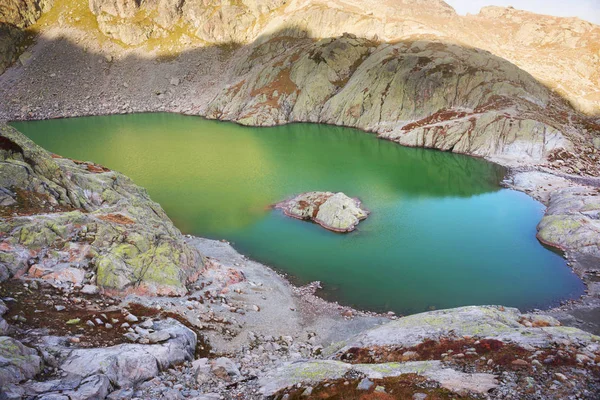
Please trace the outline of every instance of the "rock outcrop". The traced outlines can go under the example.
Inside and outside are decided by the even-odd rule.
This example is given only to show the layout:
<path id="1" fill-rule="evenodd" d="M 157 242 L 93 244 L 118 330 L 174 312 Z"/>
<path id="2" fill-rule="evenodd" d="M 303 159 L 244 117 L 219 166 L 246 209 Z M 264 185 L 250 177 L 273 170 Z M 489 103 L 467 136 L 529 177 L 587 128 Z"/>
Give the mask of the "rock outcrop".
<path id="1" fill-rule="evenodd" d="M 52 7 L 54 0 L 5 0 L 0 5 L 0 74 L 2 74 L 8 65 L 15 61 L 19 54 L 20 44 L 25 38 L 25 34 L 23 30 L 36 22 L 43 13 L 48 11 Z"/>
<path id="2" fill-rule="evenodd" d="M 139 344 L 124 344 L 107 348 L 88 349 L 60 350 L 62 359 L 60 369 L 71 376 L 77 376 L 83 379 L 100 374 L 105 375 L 114 387 L 129 387 L 149 379 L 157 375 L 159 371 L 165 370 L 173 365 L 179 364 L 187 360 L 192 361 L 194 357 L 197 338 L 195 333 L 178 322 L 172 319 L 168 319 L 154 323 L 155 333 L 160 332 L 167 335 L 164 343 L 147 345 Z"/>
<path id="3" fill-rule="evenodd" d="M 577 187 L 561 189 L 552 193 L 547 211 L 538 226 L 538 237 L 543 243 L 562 249 L 586 254 L 600 258 L 600 189 L 587 187 Z"/>
<path id="4" fill-rule="evenodd" d="M 343 193 L 321 192 L 307 192 L 275 205 L 275 208 L 282 209 L 287 216 L 303 220 L 310 220 L 320 225 L 326 229 L 337 232 L 348 232 L 353 231 L 361 220 L 367 218 L 369 212 L 361 207 L 361 202 L 357 199 L 350 198 Z"/>
<path id="5" fill-rule="evenodd" d="M 462 340 L 467 337 L 475 340 L 489 338 L 531 349 L 550 347 L 565 340 L 584 343 L 598 342 L 599 337 L 576 328 L 561 326 L 560 322 L 552 317 L 532 314 L 521 314 L 518 309 L 498 306 L 469 306 L 436 311 L 411 315 L 366 331 L 345 342 L 337 344 L 326 350 L 336 359 L 352 359 L 356 349 L 406 349 L 416 347 L 428 341 L 439 341 L 443 339 Z"/>
<path id="6" fill-rule="evenodd" d="M 338 386 L 342 388 L 347 387 L 360 393 L 377 392 L 374 385 L 381 385 L 379 392 L 384 393 L 393 383 L 392 379 L 403 378 L 408 382 L 416 376 L 441 388 L 460 395 L 489 395 L 498 396 L 499 374 L 503 369 L 527 368 L 531 384 L 536 380 L 544 364 L 562 365 L 572 359 L 581 366 L 590 366 L 600 352 L 599 337 L 574 328 L 562 327 L 556 319 L 546 316 L 520 313 L 517 309 L 484 306 L 480 307 L 467 307 L 429 312 L 405 317 L 370 329 L 348 340 L 334 344 L 323 351 L 328 359 L 320 360 L 303 360 L 293 363 L 286 363 L 263 374 L 258 381 L 260 392 L 266 396 L 285 395 L 298 395 L 302 393 L 330 392 Z M 466 372 L 464 366 L 468 359 L 476 360 Z M 561 378 L 566 375 L 558 373 Z M 563 394 L 557 393 L 558 398 Z"/>
<path id="7" fill-rule="evenodd" d="M 86 399 L 103 399 L 111 392 L 119 388 L 129 388 L 157 376 L 159 372 L 184 362 L 193 360 L 197 339 L 196 334 L 172 318 L 153 323 L 154 334 L 166 334 L 166 338 L 161 344 L 125 344 L 104 348 L 74 348 L 66 337 L 45 337 L 36 347 L 44 357 L 47 363 L 58 367 L 59 375 L 43 381 L 23 381 L 34 378 L 41 370 L 42 359 L 34 349 L 26 347 L 12 338 L 0 337 L 0 356 L 2 367 L 0 374 L 0 395 L 9 393 L 16 398 L 51 398 Z"/>
<path id="8" fill-rule="evenodd" d="M 8 384 L 20 382 L 32 378 L 40 372 L 42 367 L 42 360 L 34 349 L 28 347 L 16 340 L 10 337 L 0 336 L 0 388 Z"/>
<path id="9" fill-rule="evenodd" d="M 423 377 L 429 381 L 437 383 L 443 388 L 448 389 L 452 392 L 462 394 L 474 393 L 479 394 L 486 394 L 498 386 L 496 375 L 483 373 L 466 373 L 457 371 L 451 368 L 444 368 L 440 361 L 421 361 L 401 363 L 361 364 L 349 364 L 337 361 L 320 360 L 288 364 L 268 372 L 259 380 L 260 392 L 267 397 L 272 396 L 286 389 L 292 388 L 297 385 L 300 387 L 317 385 L 326 382 L 342 380 L 347 376 L 357 376 L 363 379 L 376 379 L 397 378 L 401 376 L 416 375 Z"/>
<path id="10" fill-rule="evenodd" d="M 0 214 L 0 281 L 15 275 L 41 279 L 66 288 L 93 283 L 107 291 L 173 295 L 181 295 L 187 293 L 186 284 L 198 278 L 203 265 L 201 256 L 186 244 L 182 235 L 173 225 L 159 205 L 151 201 L 146 192 L 125 176 L 96 165 L 57 157 L 40 148 L 15 129 L 0 124 Z"/>
<path id="11" fill-rule="evenodd" d="M 382 44 L 350 35 L 341 37 L 315 41 L 278 36 L 254 47 L 247 57 L 237 62 L 234 70 L 238 80 L 214 99 L 207 111 L 208 117 L 235 121 L 248 125 L 272 125 L 298 121 L 305 121 L 350 126 L 378 133 L 380 137 L 410 146 L 426 147 L 493 158 L 519 159 L 530 162 L 539 162 L 558 149 L 571 149 L 571 137 L 580 137 L 576 129 L 560 117 L 569 114 L 569 107 L 526 72 L 506 61 L 484 51 L 436 42 L 422 41 Z"/>

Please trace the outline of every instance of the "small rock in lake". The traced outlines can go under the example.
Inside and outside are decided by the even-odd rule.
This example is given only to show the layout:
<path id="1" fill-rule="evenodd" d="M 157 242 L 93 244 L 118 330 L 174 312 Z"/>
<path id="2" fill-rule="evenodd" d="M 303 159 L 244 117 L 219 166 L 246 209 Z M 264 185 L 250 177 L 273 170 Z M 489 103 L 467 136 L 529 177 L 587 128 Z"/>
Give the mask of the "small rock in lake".
<path id="1" fill-rule="evenodd" d="M 276 204 L 275 208 L 282 209 L 285 215 L 302 220 L 312 220 L 326 229 L 337 232 L 349 232 L 354 230 L 357 224 L 368 216 L 369 212 L 365 209 L 361 208 L 361 204 L 360 200 L 351 198 L 343 193 L 321 192 L 308 192 L 296 196 L 291 199 Z"/>

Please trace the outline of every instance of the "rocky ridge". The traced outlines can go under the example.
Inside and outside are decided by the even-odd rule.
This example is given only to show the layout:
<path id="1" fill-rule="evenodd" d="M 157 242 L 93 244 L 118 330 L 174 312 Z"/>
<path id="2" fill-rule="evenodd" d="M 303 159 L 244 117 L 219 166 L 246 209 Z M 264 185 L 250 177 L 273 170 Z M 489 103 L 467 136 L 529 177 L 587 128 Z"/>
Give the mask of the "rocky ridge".
<path id="1" fill-rule="evenodd" d="M 165 0 L 136 3 L 132 1 L 114 0 L 93 0 L 89 7 L 97 19 L 99 28 L 107 35 L 130 45 L 138 45 L 154 38 L 166 37 L 182 30 L 189 43 L 193 37 L 205 44 L 221 44 L 226 43 L 247 44 L 255 40 L 263 41 L 279 31 L 285 31 L 287 36 L 319 39 L 339 36 L 347 32 L 363 38 L 391 43 L 401 41 L 435 37 L 441 42 L 481 48 L 516 64 L 565 97 L 579 110 L 593 114 L 599 111 L 598 85 L 600 77 L 595 66 L 599 61 L 597 52 L 600 33 L 598 26 L 575 18 L 561 18 L 539 15 L 510 8 L 484 7 L 478 15 L 461 17 L 443 1 L 425 2 L 421 0 L 385 1 L 359 0 L 343 1 L 302 0 L 290 1 L 272 0 L 265 2 L 246 1 L 238 2 L 201 2 L 197 0 Z M 578 60 L 574 67 L 572 59 Z"/>
<path id="2" fill-rule="evenodd" d="M 349 6 L 324 8 L 319 2 L 269 3 L 262 9 L 246 1 L 231 7 L 240 8 L 257 23 L 251 34 L 245 28 L 229 26 L 221 6 L 208 7 L 219 20 L 208 23 L 211 32 L 245 33 L 237 39 L 202 39 L 185 33 L 190 13 L 175 14 L 169 34 L 132 47 L 110 40 L 90 27 L 89 19 L 109 15 L 119 27 L 140 24 L 149 18 L 153 21 L 166 13 L 153 8 L 170 2 L 146 2 L 139 6 L 134 3 L 97 1 L 90 4 L 95 13 L 83 16 L 80 5 L 63 13 L 72 17 L 59 18 L 61 3 L 40 23 L 49 42 L 39 41 L 34 56 L 13 72 L 3 75 L 0 93 L 10 100 L 0 110 L 3 119 L 21 119 L 160 110 L 181 112 L 261 126 L 301 121 L 327 123 L 356 127 L 404 145 L 426 147 L 481 156 L 509 166 L 541 164 L 573 174 L 595 177 L 599 172 L 598 138 L 600 127 L 595 119 L 572 108 L 573 99 L 538 77 L 503 53 L 478 49 L 469 41 L 448 40 L 459 35 L 435 31 L 394 34 L 396 25 L 424 17 L 431 24 L 460 17 L 439 4 L 424 14 L 420 3 L 410 0 L 402 11 L 393 11 L 386 2 L 385 11 L 394 16 L 390 35 L 366 35 L 366 30 L 386 25 L 369 20 L 383 17 L 378 12 L 360 18 L 371 21 L 366 25 L 347 26 L 341 16 L 349 13 L 358 19 L 357 9 Z M 595 36 L 596 27 L 573 29 L 576 44 L 569 42 L 580 60 L 587 60 L 588 35 Z M 335 14 L 332 20 L 311 27 L 299 21 L 316 21 L 317 10 Z M 43 92 L 31 97 L 25 82 L 32 82 L 44 88 Z M 543 45 L 562 49 L 566 44 L 559 39 Z M 144 54 L 162 57 L 160 61 L 146 61 Z M 552 20 L 552 24 L 574 24 L 578 21 Z M 190 1 L 178 3 L 183 8 L 197 4 Z M 565 87 L 574 87 L 575 78 Z M 331 30 L 315 32 L 328 26 Z M 530 14 L 518 18 L 531 19 Z M 563 77 L 565 67 L 559 67 Z"/>

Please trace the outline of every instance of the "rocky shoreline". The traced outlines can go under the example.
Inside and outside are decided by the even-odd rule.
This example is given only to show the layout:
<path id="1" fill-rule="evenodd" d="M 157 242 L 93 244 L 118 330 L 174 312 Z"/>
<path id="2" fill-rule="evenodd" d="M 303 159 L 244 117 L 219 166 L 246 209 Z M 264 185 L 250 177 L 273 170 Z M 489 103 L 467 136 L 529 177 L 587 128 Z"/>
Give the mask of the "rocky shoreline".
<path id="1" fill-rule="evenodd" d="M 570 264 L 588 284 L 588 293 L 583 298 L 555 309 L 524 315 L 510 310 L 516 324 L 509 329 L 540 329 L 544 336 L 556 337 L 557 348 L 539 343 L 524 345 L 516 337 L 502 338 L 495 321 L 491 332 L 480 332 L 482 318 L 478 316 L 473 335 L 455 333 L 465 322 L 461 313 L 487 312 L 485 307 L 470 307 L 420 314 L 409 318 L 422 321 L 411 328 L 410 335 L 423 328 L 422 340 L 431 340 L 435 330 L 431 320 L 439 313 L 452 314 L 452 322 L 445 323 L 453 333 L 440 336 L 435 342 L 448 347 L 431 356 L 416 342 L 391 344 L 375 348 L 366 344 L 345 346 L 375 355 L 382 350 L 388 355 L 358 361 L 368 363 L 352 367 L 354 361 L 341 353 L 335 356 L 339 344 L 377 328 L 396 316 L 366 313 L 324 301 L 313 294 L 319 283 L 297 288 L 265 266 L 247 259 L 224 242 L 188 237 L 186 243 L 203 255 L 202 279 L 186 285 L 190 293 L 183 297 L 150 297 L 133 293 L 123 297 L 103 297 L 112 293 L 89 283 L 75 287 L 31 275 L 21 284 L 13 282 L 7 303 L 9 313 L 3 321 L 6 331 L 43 355 L 40 359 L 32 358 L 33 367 L 19 365 L 12 380 L 28 379 L 42 371 L 45 377 L 43 383 L 8 384 L 3 389 L 10 398 L 51 398 L 55 395 L 83 398 L 91 393 L 98 398 L 135 398 L 259 398 L 282 394 L 292 398 L 306 393 L 369 392 L 391 390 L 430 394 L 432 390 L 449 396 L 453 393 L 464 394 L 502 398 L 521 392 L 520 385 L 526 381 L 536 395 L 573 395 L 591 399 L 599 389 L 595 384 L 598 356 L 594 343 L 599 339 L 582 331 L 567 329 L 565 339 L 546 328 L 560 325 L 553 315 L 572 325 L 596 332 L 598 297 L 594 268 L 586 269 L 581 266 L 594 266 L 582 254 L 568 253 Z M 149 361 L 138 360 L 134 346 L 165 346 L 165 341 L 191 336 L 185 345 L 179 351 L 167 350 L 157 370 L 143 370 L 131 378 L 122 371 L 97 367 L 88 357 L 101 360 L 118 358 L 118 362 L 145 366 Z M 506 183 L 548 203 L 556 190 L 582 190 L 580 185 L 539 171 L 510 174 Z M 21 312 L 19 297 L 15 293 L 44 291 L 53 287 L 60 291 L 50 296 L 54 301 L 49 305 L 60 318 L 62 327 L 35 326 L 35 312 Z M 473 369 L 472 359 L 489 352 L 475 343 L 492 337 L 500 343 L 512 343 L 507 360 L 485 359 L 485 364 Z M 590 378 L 581 380 L 567 366 L 573 362 L 579 367 L 590 368 Z M 72 377 L 80 369 L 79 359 L 85 360 L 89 373 Z M 97 353 L 82 353 L 73 358 L 71 348 L 87 348 Z M 84 164 L 84 168 L 105 175 L 113 172 Z M 575 320 L 585 309 L 592 313 L 592 319 Z M 176 332 L 168 335 L 160 332 L 164 323 Z M 89 338 L 107 337 L 107 329 L 113 341 L 94 341 Z M 572 350 L 575 343 L 589 350 Z M 502 371 L 502 383 L 497 380 L 496 371 Z M 475 337 L 472 342 L 462 343 L 465 337 Z M 505 317 L 493 316 L 492 320 L 505 321 Z M 542 353 L 545 359 L 532 364 Z M 551 195 L 543 185 L 552 185 Z M 469 375 L 460 372 L 468 365 Z M 85 313 L 82 318 L 72 306 Z M 552 348 L 560 353 L 543 353 Z M 324 365 L 329 372 L 320 375 Z M 525 370 L 530 377 L 523 382 Z M 17 308 L 9 299 L 17 299 Z M 81 300 L 87 294 L 91 301 Z M 84 325 L 85 329 L 70 330 Z M 303 371 L 298 379 L 298 367 Z"/>

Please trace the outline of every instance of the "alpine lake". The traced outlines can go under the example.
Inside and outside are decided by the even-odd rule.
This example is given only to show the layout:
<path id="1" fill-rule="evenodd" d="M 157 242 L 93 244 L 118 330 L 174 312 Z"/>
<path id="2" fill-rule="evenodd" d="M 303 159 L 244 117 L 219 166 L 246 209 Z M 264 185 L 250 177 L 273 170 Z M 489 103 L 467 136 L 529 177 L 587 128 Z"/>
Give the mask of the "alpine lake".
<path id="1" fill-rule="evenodd" d="M 583 294 L 584 286 L 560 254 L 542 245 L 536 238 L 536 226 L 543 215 L 544 206 L 523 193 L 501 187 L 505 169 L 481 159 L 427 149 L 406 148 L 354 129 L 315 124 L 295 124 L 265 128 L 242 127 L 236 124 L 174 114 L 154 113 L 35 121 L 11 123 L 16 128 L 49 151 L 65 157 L 98 163 L 129 176 L 160 204 L 182 233 L 230 241 L 239 252 L 283 272 L 298 286 L 319 280 L 324 288 L 316 293 L 326 299 L 368 310 L 404 314 L 465 305 L 501 304 L 522 309 L 546 308 Z M 306 191 L 339 191 L 360 199 L 371 214 L 352 233 L 334 233 L 312 223 L 289 218 L 271 205 Z"/>

